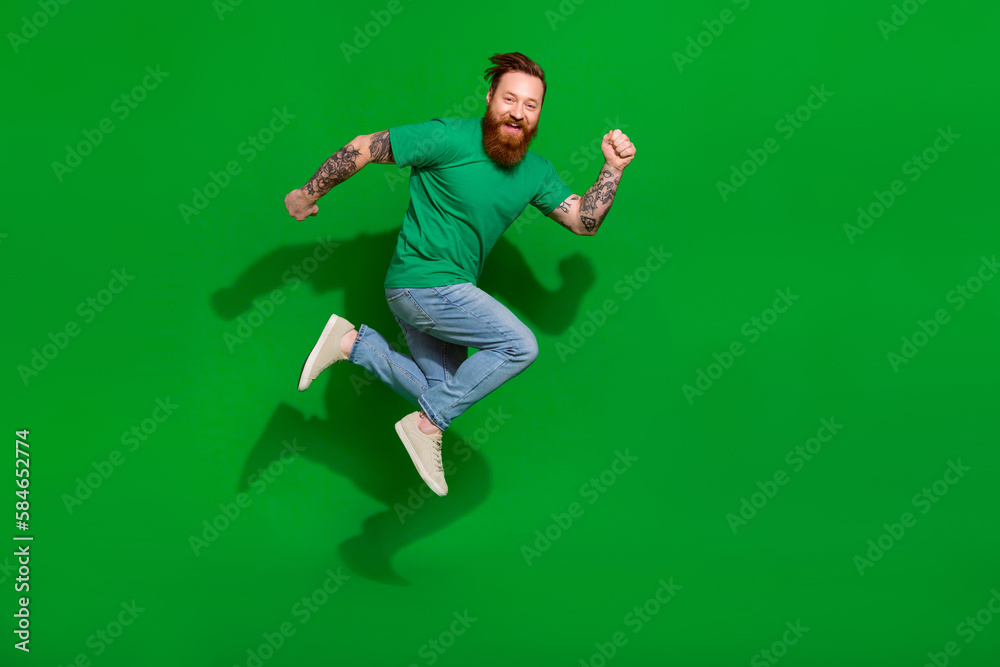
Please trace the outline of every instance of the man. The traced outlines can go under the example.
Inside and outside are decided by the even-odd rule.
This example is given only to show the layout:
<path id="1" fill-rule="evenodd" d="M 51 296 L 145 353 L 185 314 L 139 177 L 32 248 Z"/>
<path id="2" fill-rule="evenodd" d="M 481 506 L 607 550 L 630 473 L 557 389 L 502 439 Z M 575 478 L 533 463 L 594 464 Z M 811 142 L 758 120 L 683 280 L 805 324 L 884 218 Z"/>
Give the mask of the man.
<path id="1" fill-rule="evenodd" d="M 326 368 L 343 359 L 362 366 L 421 409 L 396 422 L 396 431 L 421 477 L 438 496 L 447 493 L 441 457 L 441 435 L 455 417 L 530 365 L 539 353 L 535 337 L 507 308 L 476 286 L 485 260 L 496 241 L 529 203 L 577 235 L 595 235 L 610 209 L 624 168 L 631 162 L 636 149 L 620 129 L 607 132 L 600 147 L 606 160 L 595 183 L 581 196 L 572 193 L 549 161 L 527 150 L 536 133 L 547 86 L 543 70 L 528 57 L 518 52 L 494 55 L 484 77 L 491 80 L 483 119 L 437 119 L 359 136 L 331 156 L 305 185 L 289 193 L 284 200 L 290 215 L 300 221 L 318 213 L 317 199 L 369 163 L 410 166 L 410 201 L 384 283 L 387 305 L 404 333 L 411 355 L 398 354 L 381 335 L 363 323 L 358 329 L 338 314 L 331 316 L 303 366 L 298 387 L 301 392 Z M 469 346 L 478 351 L 469 357 Z"/>

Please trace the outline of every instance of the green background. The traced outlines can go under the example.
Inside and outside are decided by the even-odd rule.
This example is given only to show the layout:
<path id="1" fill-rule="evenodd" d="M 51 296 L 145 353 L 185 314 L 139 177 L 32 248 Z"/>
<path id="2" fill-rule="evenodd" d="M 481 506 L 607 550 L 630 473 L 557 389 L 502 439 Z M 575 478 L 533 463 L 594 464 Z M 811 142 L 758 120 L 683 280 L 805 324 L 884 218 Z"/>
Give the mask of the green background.
<path id="1" fill-rule="evenodd" d="M 472 5 L 404 0 L 391 15 L 387 2 L 241 3 L 222 13 L 211 1 L 142 4 L 75 0 L 33 32 L 23 21 L 42 10 L 33 2 L 4 3 L 3 212 L 0 258 L 5 286 L 4 427 L 31 430 L 31 655 L 13 649 L 13 618 L 5 613 L 1 664 L 247 666 L 268 632 L 295 628 L 264 665 L 733 665 L 777 662 L 790 665 L 923 665 L 955 641 L 954 665 L 995 665 L 1000 655 L 1000 619 L 963 631 L 999 587 L 997 389 L 1000 280 L 987 281 L 960 309 L 953 293 L 998 253 L 997 4 L 931 0 L 885 35 L 894 3 L 699 2 Z M 533 150 L 550 159 L 578 195 L 596 180 L 601 162 L 593 143 L 614 125 L 638 148 L 605 224 L 594 238 L 575 236 L 529 209 L 491 254 L 481 283 L 536 331 L 541 351 L 535 365 L 466 412 L 445 435 L 445 459 L 455 463 L 448 497 L 429 497 L 392 430 L 411 405 L 354 367 L 334 366 L 305 394 L 295 390 L 301 364 L 331 311 L 395 337 L 399 333 L 382 297 L 382 281 L 408 198 L 397 168 L 373 164 L 319 201 L 320 215 L 297 223 L 284 210 L 283 197 L 352 137 L 443 115 L 480 117 L 488 55 L 517 49 L 545 68 L 549 89 Z M 724 200 L 717 185 L 771 137 L 780 148 Z M 893 367 L 888 358 L 941 309 L 948 318 L 907 363 Z M 907 188 L 861 235 L 844 231 L 896 179 Z M 70 173 L 53 168 L 106 117 L 114 127 Z M 933 146 L 939 128 L 960 135 L 915 182 L 904 164 Z M 147 66 L 169 73 L 124 119 L 114 101 L 143 82 Z M 775 124 L 809 101 L 812 85 L 832 93 L 789 138 Z M 36 376 L 19 371 L 71 322 L 80 329 Z M 187 221 L 181 211 L 232 160 L 240 171 Z M 803 465 L 786 455 L 816 436 L 824 418 L 844 426 Z M 267 127 L 276 109 L 295 115 L 251 160 L 243 142 Z M 294 606 L 340 569 L 342 584 L 305 620 Z M 640 624 L 630 615 L 670 580 L 681 589 Z M 98 638 L 132 601 L 143 610 L 109 645 Z M 970 469 L 928 501 L 913 498 L 944 478 L 951 460 Z M 16 608 L 11 554 L 0 571 L 4 610 Z M 374 17 L 392 19 L 354 53 L 343 50 Z M 281 300 L 240 338 L 241 324 L 274 295 Z M 767 313 L 780 289 L 799 297 L 783 314 Z M 121 437 L 144 422 L 151 433 L 131 452 Z M 230 522 L 220 515 L 243 492 L 252 503 Z M 702 395 L 684 396 L 702 370 L 716 376 Z M 745 352 L 725 368 L 711 366 L 736 340 Z M 651 247 L 673 254 L 661 269 L 645 272 Z M 213 520 L 225 528 L 198 550 L 191 543 Z M 122 269 L 135 278 L 117 295 L 102 291 Z M 306 265 L 319 240 L 338 245 L 323 262 Z M 869 566 L 857 564 L 880 538 L 889 549 Z M 914 519 L 898 539 L 883 534 L 908 511 Z M 745 524 L 734 523 L 744 498 L 760 505 Z M 159 399 L 177 406 L 163 423 L 151 421 Z M 626 640 L 608 660 L 597 651 L 618 633 Z M 269 465 L 276 472 L 262 490 L 249 477 Z M 286 441 L 305 449 L 287 464 L 278 458 Z M 7 509 L 13 514 L 13 456 L 8 455 Z M 89 316 L 79 304 L 102 296 L 112 300 Z M 283 279 L 295 266 L 314 267 L 305 281 Z M 574 503 L 581 509 L 566 529 L 555 522 Z M 454 613 L 476 619 L 456 638 Z M 636 460 L 612 472 L 618 451 Z M 809 630 L 799 639 L 784 632 L 797 622 Z M 753 335 L 753 316 L 772 323 Z M 34 35 L 14 45 L 9 32 Z"/>

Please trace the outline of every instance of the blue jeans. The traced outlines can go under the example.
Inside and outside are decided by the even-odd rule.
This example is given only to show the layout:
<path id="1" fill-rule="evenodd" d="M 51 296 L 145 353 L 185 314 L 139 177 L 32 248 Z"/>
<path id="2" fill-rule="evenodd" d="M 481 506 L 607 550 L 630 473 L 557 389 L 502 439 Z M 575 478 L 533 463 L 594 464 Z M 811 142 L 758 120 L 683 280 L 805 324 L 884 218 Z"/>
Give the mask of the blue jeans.
<path id="1" fill-rule="evenodd" d="M 395 351 L 379 333 L 364 324 L 360 326 L 348 360 L 365 368 L 402 396 L 422 409 L 430 421 L 444 431 L 452 420 L 508 380 L 525 370 L 537 358 L 538 348 L 534 334 L 497 300 L 470 282 L 429 288 L 385 289 L 387 304 L 404 334 L 411 356 Z M 468 356 L 470 346 L 478 351 Z"/>

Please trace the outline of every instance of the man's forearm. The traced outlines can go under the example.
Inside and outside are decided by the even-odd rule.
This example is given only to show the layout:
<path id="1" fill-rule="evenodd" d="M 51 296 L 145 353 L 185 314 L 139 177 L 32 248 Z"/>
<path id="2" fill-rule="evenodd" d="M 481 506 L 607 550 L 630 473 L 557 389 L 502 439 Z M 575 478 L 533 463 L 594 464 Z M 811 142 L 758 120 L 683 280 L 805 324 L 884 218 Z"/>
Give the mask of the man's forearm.
<path id="1" fill-rule="evenodd" d="M 579 208 L 580 222 L 589 234 L 595 234 L 609 211 L 614 199 L 621 176 L 622 171 L 605 163 L 597 180 L 594 185 L 590 187 L 582 197 Z"/>
<path id="2" fill-rule="evenodd" d="M 314 202 L 324 195 L 332 188 L 356 173 L 370 161 L 370 156 L 367 136 L 357 138 L 339 150 L 324 162 L 308 182 L 301 187 L 302 192 Z"/>

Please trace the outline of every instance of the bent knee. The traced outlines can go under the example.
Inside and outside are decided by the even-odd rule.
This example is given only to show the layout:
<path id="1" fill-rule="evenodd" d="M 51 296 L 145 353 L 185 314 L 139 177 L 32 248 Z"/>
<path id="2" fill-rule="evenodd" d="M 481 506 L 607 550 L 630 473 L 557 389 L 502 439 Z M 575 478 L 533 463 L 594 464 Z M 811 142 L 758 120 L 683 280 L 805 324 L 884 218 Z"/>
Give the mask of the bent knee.
<path id="1" fill-rule="evenodd" d="M 526 366 L 534 362 L 537 358 L 539 351 L 537 340 L 533 333 L 529 330 L 524 330 L 518 338 L 516 347 L 517 351 L 516 359 Z"/>

